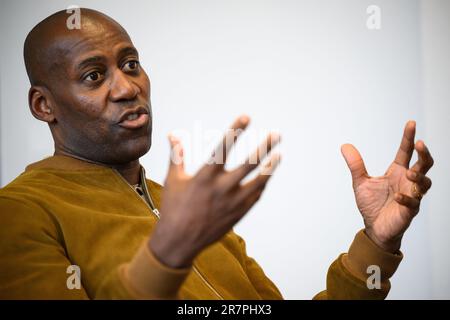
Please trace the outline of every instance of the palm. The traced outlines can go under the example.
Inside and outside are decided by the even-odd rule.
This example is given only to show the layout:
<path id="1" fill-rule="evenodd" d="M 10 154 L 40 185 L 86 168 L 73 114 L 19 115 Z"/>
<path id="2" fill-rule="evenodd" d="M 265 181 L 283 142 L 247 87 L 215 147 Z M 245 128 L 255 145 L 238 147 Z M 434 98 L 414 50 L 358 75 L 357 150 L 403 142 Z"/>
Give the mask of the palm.
<path id="1" fill-rule="evenodd" d="M 401 144 L 394 161 L 382 177 L 369 177 L 361 156 L 354 146 L 347 144 L 342 146 L 342 153 L 352 174 L 353 185 L 357 206 L 363 217 L 367 234 L 379 245 L 390 250 L 398 250 L 402 236 L 419 210 L 420 198 L 417 193 L 413 195 L 413 184 L 417 187 L 419 192 L 425 193 L 431 186 L 431 180 L 425 175 L 433 164 L 433 160 L 424 143 L 420 141 L 414 144 L 415 128 L 415 122 L 407 122 Z M 418 161 L 409 169 L 409 164 L 415 148 L 419 155 Z"/>
<path id="2" fill-rule="evenodd" d="M 395 193 L 401 193 L 409 195 L 413 183 L 407 179 L 406 175 L 407 169 L 393 162 L 384 176 L 378 177 L 369 177 L 354 189 L 357 206 L 364 219 L 366 228 L 372 228 L 380 238 L 391 239 L 397 235 L 403 233 L 409 225 L 410 221 L 408 217 L 414 214 L 410 208 L 400 205 L 394 198 Z"/>

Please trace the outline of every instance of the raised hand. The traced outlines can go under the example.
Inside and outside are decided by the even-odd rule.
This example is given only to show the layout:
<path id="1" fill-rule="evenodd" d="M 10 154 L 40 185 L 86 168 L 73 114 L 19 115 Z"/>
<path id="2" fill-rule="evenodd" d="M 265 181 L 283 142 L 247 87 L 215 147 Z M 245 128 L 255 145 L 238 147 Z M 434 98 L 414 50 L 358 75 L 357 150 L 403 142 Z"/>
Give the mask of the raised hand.
<path id="1" fill-rule="evenodd" d="M 148 246 L 160 261 L 171 267 L 182 267 L 190 265 L 197 254 L 207 246 L 218 240 L 234 226 L 250 209 L 259 199 L 273 171 L 279 162 L 280 158 L 279 154 L 273 154 L 269 162 L 263 166 L 261 173 L 251 180 L 243 184 L 242 180 L 259 165 L 261 161 L 279 141 L 278 134 L 270 134 L 267 139 L 245 163 L 231 171 L 226 171 L 224 167 L 227 155 L 234 144 L 239 134 L 247 127 L 249 120 L 245 115 L 236 120 L 215 151 L 210 161 L 201 168 L 196 175 L 190 176 L 185 173 L 183 162 L 183 151 L 180 141 L 174 137 L 169 137 L 171 148 L 171 160 L 162 197 L 161 210 L 161 218 L 156 226 Z"/>
<path id="2" fill-rule="evenodd" d="M 419 140 L 414 144 L 415 132 L 415 121 L 409 121 L 406 125 L 400 147 L 394 161 L 389 167 L 384 175 L 380 177 L 370 177 L 367 172 L 361 156 L 354 146 L 346 144 L 341 147 L 341 151 L 352 174 L 353 186 L 356 202 L 364 220 L 366 234 L 380 247 L 391 252 L 398 252 L 403 235 L 418 212 L 422 197 L 431 186 L 431 179 L 425 175 L 433 165 L 434 161 L 423 141 Z M 418 154 L 418 160 L 410 169 L 409 165 L 414 149 Z"/>

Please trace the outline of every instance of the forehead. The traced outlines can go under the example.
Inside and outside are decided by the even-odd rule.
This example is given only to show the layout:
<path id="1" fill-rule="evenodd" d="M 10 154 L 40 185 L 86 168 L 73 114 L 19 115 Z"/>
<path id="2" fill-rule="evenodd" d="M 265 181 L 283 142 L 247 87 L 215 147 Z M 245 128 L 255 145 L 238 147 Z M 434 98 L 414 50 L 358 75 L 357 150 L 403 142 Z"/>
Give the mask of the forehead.
<path id="1" fill-rule="evenodd" d="M 93 56 L 102 57 L 105 59 L 114 59 L 127 48 L 135 50 L 130 38 L 123 28 L 117 24 L 106 21 L 88 20 L 83 22 L 81 29 L 77 29 L 69 30 L 65 28 L 55 36 L 51 51 L 55 53 L 58 60 L 63 59 L 67 66 L 74 67 L 84 60 Z"/>

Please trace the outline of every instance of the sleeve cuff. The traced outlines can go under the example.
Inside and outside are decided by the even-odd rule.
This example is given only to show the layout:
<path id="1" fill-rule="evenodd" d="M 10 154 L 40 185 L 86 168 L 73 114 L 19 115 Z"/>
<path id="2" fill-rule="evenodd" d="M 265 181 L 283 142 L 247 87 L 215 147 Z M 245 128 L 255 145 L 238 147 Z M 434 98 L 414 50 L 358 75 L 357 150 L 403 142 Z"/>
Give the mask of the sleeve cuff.
<path id="1" fill-rule="evenodd" d="M 395 272 L 403 258 L 403 255 L 400 251 L 396 254 L 385 251 L 374 243 L 366 234 L 363 229 L 356 234 L 356 235 L 354 240 L 349 249 L 348 254 L 342 256 L 342 262 L 349 272 L 362 281 L 366 281 L 368 275 L 367 270 L 369 266 L 374 265 L 380 267 L 381 279 L 381 283 L 389 280 Z"/>
<path id="2" fill-rule="evenodd" d="M 192 268 L 178 269 L 171 268 L 162 264 L 152 253 L 145 240 L 130 263 L 120 266 L 120 276 L 124 285 L 136 299 L 176 299 L 178 291 L 183 282 Z"/>

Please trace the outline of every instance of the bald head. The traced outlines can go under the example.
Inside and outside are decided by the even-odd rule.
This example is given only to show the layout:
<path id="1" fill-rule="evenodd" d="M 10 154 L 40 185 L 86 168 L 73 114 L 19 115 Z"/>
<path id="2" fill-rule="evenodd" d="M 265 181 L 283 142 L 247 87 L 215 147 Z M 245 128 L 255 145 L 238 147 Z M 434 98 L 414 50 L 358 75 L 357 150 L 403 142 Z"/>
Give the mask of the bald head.
<path id="1" fill-rule="evenodd" d="M 83 38 L 87 36 L 92 36 L 93 29 L 101 36 L 101 31 L 107 31 L 112 29 L 123 34 L 128 38 L 128 35 L 124 28 L 113 19 L 102 13 L 91 9 L 81 8 L 80 13 L 81 20 L 80 28 L 69 29 L 70 23 L 69 19 L 73 13 L 69 13 L 65 10 L 59 11 L 51 15 L 40 22 L 30 31 L 26 38 L 24 45 L 24 60 L 27 72 L 31 85 L 42 85 L 48 87 L 52 85 L 52 80 L 56 80 L 64 69 L 65 59 L 68 53 L 79 38 Z"/>
<path id="2" fill-rule="evenodd" d="M 62 154 L 106 164 L 122 164 L 134 161 L 147 152 L 151 145 L 151 128 L 150 80 L 140 64 L 138 52 L 127 33 L 117 22 L 102 13 L 88 9 L 80 9 L 80 23 L 73 28 L 74 14 L 60 11 L 46 18 L 33 28 L 26 38 L 24 46 L 24 59 L 31 86 L 28 94 L 30 110 L 36 118 L 48 123 L 55 143 L 55 154 Z"/>

